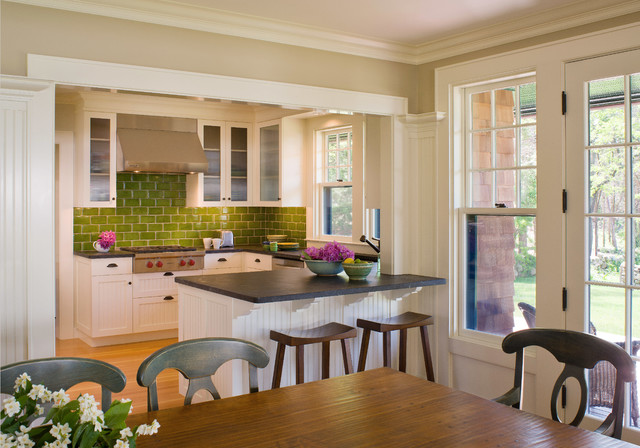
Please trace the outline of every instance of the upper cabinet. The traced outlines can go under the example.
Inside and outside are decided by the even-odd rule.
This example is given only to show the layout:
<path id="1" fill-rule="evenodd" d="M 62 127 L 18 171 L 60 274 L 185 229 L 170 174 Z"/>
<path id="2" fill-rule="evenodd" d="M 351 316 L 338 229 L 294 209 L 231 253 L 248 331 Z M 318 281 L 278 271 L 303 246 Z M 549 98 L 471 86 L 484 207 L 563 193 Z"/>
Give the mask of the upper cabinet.
<path id="1" fill-rule="evenodd" d="M 254 204 L 261 206 L 305 206 L 305 191 L 304 176 L 306 160 L 304 150 L 304 120 L 293 117 L 286 117 L 278 120 L 262 122 L 256 125 L 257 153 L 255 163 L 257 178 Z"/>
<path id="2" fill-rule="evenodd" d="M 75 207 L 116 207 L 116 114 L 80 111 L 77 117 L 76 147 L 80 150 L 76 150 L 76 193 L 74 199 Z"/>
<path id="3" fill-rule="evenodd" d="M 203 173 L 191 174 L 187 176 L 187 205 L 191 207 L 212 206 L 225 204 L 230 205 L 249 205 L 252 199 L 250 195 L 252 183 L 251 161 L 252 153 L 252 125 L 248 123 L 224 122 L 218 121 L 198 120 L 198 132 L 209 163 L 207 171 Z"/>

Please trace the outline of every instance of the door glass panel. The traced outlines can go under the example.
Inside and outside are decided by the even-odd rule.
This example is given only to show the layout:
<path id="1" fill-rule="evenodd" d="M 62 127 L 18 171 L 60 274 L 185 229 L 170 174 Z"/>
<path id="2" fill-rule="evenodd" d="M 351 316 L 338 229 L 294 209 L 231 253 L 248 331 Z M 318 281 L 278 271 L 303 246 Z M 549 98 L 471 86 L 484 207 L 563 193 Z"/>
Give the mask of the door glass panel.
<path id="1" fill-rule="evenodd" d="M 537 164 L 537 143 L 536 126 L 526 126 L 520 128 L 520 166 L 533 166 Z"/>
<path id="2" fill-rule="evenodd" d="M 89 165 L 89 189 L 90 201 L 101 202 L 108 202 L 110 199 L 110 193 L 111 159 L 110 155 L 111 149 L 110 132 L 111 120 L 100 118 L 90 118 Z"/>
<path id="3" fill-rule="evenodd" d="M 589 151 L 587 155 L 589 159 L 589 189 L 590 193 L 589 208 L 591 213 L 624 213 L 625 209 L 625 163 L 624 156 L 625 152 L 623 148 L 594 148 Z"/>
<path id="4" fill-rule="evenodd" d="M 635 74 L 630 76 L 630 89 L 631 111 L 631 142 L 640 142 L 640 74 Z"/>
<path id="5" fill-rule="evenodd" d="M 624 102 L 624 77 L 616 77 L 589 82 L 589 144 L 593 146 L 620 143 L 625 141 Z"/>
<path id="6" fill-rule="evenodd" d="M 520 207 L 525 208 L 537 208 L 537 169 L 524 169 L 520 171 Z"/>
<path id="7" fill-rule="evenodd" d="M 214 177 L 208 176 L 204 178 L 204 198 L 203 196 L 204 201 L 220 201 L 221 192 L 220 189 L 220 177 Z"/>
<path id="8" fill-rule="evenodd" d="M 231 201 L 247 201 L 247 182 L 246 178 L 231 178 Z"/>
<path id="9" fill-rule="evenodd" d="M 260 201 L 276 201 L 279 199 L 280 171 L 280 162 L 279 125 L 273 125 L 260 128 Z"/>
<path id="10" fill-rule="evenodd" d="M 536 83 L 530 83 L 519 86 L 519 101 L 520 108 L 519 112 L 520 124 L 532 123 L 536 122 Z"/>
<path id="11" fill-rule="evenodd" d="M 505 335 L 515 330 L 535 326 L 536 230 L 534 216 L 497 216 L 467 215 L 466 249 L 467 258 L 465 328 L 500 335 Z"/>
<path id="12" fill-rule="evenodd" d="M 619 283 L 624 283 L 625 247 L 625 222 L 624 218 L 605 217 L 590 217 L 588 221 L 590 251 L 589 264 L 589 280 L 596 282 Z"/>

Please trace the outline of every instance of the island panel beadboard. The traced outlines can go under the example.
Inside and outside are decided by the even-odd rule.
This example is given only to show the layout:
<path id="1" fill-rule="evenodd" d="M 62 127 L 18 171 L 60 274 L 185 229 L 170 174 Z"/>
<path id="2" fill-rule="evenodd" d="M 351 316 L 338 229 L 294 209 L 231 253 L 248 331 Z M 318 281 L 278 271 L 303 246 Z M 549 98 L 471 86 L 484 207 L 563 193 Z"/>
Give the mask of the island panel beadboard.
<path id="1" fill-rule="evenodd" d="M 355 294 L 359 294 L 445 284 L 446 280 L 442 278 L 416 275 L 393 275 L 372 273 L 363 281 L 351 281 L 344 273 L 334 276 L 318 276 L 305 269 L 289 269 L 272 271 L 183 277 L 174 280 L 178 283 L 206 291 L 216 293 L 254 303 L 266 303 Z"/>

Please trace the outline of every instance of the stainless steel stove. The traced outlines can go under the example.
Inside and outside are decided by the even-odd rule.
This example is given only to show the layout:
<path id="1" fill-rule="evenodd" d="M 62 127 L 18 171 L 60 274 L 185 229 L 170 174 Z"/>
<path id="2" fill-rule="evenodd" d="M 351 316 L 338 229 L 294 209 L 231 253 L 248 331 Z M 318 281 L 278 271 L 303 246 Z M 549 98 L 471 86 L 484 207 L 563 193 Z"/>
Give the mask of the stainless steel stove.
<path id="1" fill-rule="evenodd" d="M 169 245 L 165 246 L 147 246 L 119 247 L 121 251 L 131 252 L 135 254 L 133 262 L 133 273 L 151 273 L 156 272 L 179 271 L 201 270 L 204 266 L 204 251 L 194 248 L 175 245 Z"/>

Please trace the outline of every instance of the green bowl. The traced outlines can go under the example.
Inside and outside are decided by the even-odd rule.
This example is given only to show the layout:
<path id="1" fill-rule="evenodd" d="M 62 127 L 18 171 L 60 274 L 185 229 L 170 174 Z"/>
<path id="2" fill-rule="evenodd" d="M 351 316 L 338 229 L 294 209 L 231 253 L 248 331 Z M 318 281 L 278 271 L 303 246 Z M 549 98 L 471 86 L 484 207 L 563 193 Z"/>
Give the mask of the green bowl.
<path id="1" fill-rule="evenodd" d="M 350 280 L 365 280 L 370 273 L 375 263 L 369 262 L 365 263 L 341 263 L 344 270 L 349 277 Z"/>
<path id="2" fill-rule="evenodd" d="M 331 276 L 339 274 L 343 269 L 341 262 L 329 262 L 321 260 L 305 260 L 306 265 L 308 269 L 317 275 L 322 276 Z"/>

